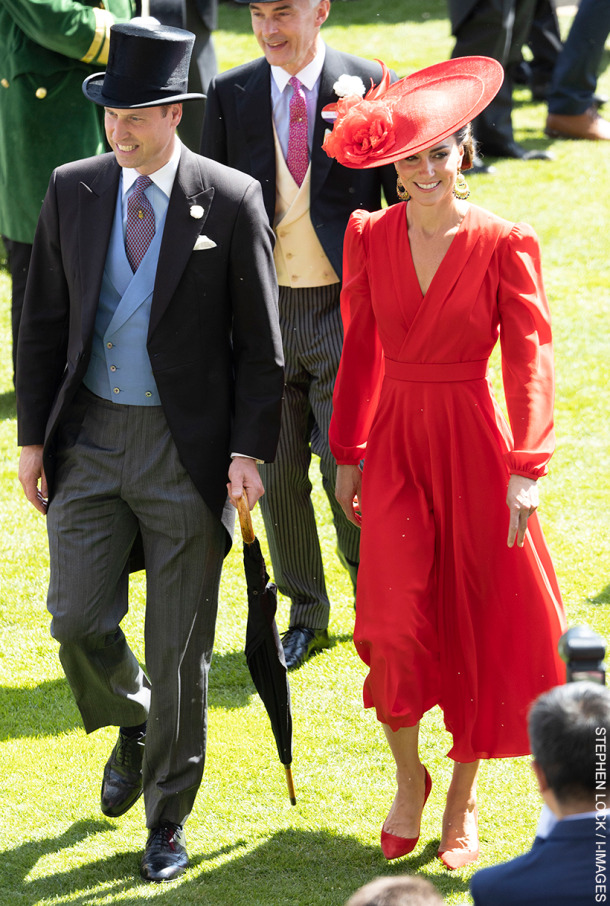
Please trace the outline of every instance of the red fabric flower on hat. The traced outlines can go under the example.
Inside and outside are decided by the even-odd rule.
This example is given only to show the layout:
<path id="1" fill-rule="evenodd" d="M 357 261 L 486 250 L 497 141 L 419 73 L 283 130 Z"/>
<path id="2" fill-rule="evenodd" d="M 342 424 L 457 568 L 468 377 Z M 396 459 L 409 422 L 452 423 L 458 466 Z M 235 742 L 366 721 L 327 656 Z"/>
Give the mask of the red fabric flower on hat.
<path id="1" fill-rule="evenodd" d="M 323 148 L 329 156 L 336 158 L 339 163 L 355 166 L 368 160 L 376 154 L 388 152 L 395 143 L 395 134 L 391 105 L 378 100 L 374 101 L 361 100 L 354 97 L 349 97 L 340 100 L 337 105 L 338 116 L 333 129 L 326 137 L 323 143 Z"/>

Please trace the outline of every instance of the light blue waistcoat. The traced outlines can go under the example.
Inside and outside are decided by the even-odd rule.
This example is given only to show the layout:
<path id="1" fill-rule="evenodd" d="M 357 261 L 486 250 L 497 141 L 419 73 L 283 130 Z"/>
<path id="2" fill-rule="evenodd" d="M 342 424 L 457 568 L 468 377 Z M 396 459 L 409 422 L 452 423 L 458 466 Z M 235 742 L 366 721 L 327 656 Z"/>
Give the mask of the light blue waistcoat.
<path id="1" fill-rule="evenodd" d="M 106 259 L 95 325 L 91 360 L 84 379 L 85 386 L 96 395 L 120 404 L 131 405 L 158 406 L 161 402 L 152 371 L 146 345 L 153 291 L 166 211 L 157 220 L 155 235 L 137 271 L 133 274 L 125 252 L 121 186 L 119 186 L 113 226 Z"/>

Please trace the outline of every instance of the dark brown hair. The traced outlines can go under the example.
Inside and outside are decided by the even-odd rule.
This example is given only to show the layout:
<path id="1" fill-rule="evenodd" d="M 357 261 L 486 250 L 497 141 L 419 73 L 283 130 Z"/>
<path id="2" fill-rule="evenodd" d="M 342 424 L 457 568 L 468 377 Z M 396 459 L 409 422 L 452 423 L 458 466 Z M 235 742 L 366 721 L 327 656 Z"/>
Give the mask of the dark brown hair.
<path id="1" fill-rule="evenodd" d="M 476 145 L 472 131 L 471 124 L 469 123 L 453 134 L 458 146 L 463 146 L 464 154 L 461 169 L 466 170 L 471 168 L 475 157 L 476 149 Z"/>

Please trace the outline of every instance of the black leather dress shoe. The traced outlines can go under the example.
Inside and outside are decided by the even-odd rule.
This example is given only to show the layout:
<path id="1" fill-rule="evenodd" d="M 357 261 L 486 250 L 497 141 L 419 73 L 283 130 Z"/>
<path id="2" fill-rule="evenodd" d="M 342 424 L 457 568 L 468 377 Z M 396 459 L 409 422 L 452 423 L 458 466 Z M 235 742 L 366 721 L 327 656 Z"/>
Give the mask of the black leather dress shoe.
<path id="1" fill-rule="evenodd" d="M 181 875 L 188 867 L 189 863 L 183 826 L 169 822 L 164 822 L 150 831 L 146 847 L 141 862 L 141 875 L 144 880 L 155 882 L 164 882 L 173 880 Z"/>
<path id="2" fill-rule="evenodd" d="M 330 642 L 327 630 L 315 630 L 307 627 L 297 626 L 288 629 L 282 636 L 282 641 L 287 669 L 295 669 L 299 667 L 311 656 L 318 651 L 330 647 Z"/>
<path id="3" fill-rule="evenodd" d="M 554 160 L 554 155 L 544 150 L 535 149 L 533 150 L 527 150 L 516 142 L 510 142 L 506 144 L 495 146 L 485 146 L 485 152 L 490 156 L 517 159 L 526 161 L 533 160 Z"/>
<path id="4" fill-rule="evenodd" d="M 118 740 L 105 766 L 101 794 L 101 809 L 104 814 L 110 817 L 118 817 L 127 812 L 142 794 L 142 763 L 145 741 L 145 733 L 135 737 L 131 737 L 119 731 Z"/>

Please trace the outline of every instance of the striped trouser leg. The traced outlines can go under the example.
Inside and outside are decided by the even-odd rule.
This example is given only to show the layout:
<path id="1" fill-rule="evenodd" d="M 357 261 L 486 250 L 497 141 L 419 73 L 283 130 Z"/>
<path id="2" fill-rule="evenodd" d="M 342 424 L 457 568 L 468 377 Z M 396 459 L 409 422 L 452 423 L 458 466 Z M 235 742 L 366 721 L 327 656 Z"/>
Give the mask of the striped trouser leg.
<path id="1" fill-rule="evenodd" d="M 261 503 L 275 579 L 281 592 L 291 598 L 290 626 L 301 625 L 323 630 L 328 624 L 330 604 L 326 587 L 309 477 L 312 450 L 320 457 L 323 483 L 332 510 L 341 558 L 355 567 L 358 561 L 359 530 L 346 519 L 334 495 L 336 466 L 328 445 L 328 431 L 332 409 L 332 395 L 342 347 L 342 327 L 339 306 L 340 285 L 301 289 L 280 288 L 280 317 L 286 364 L 286 386 L 278 451 L 275 462 L 260 467 L 266 491 Z"/>

